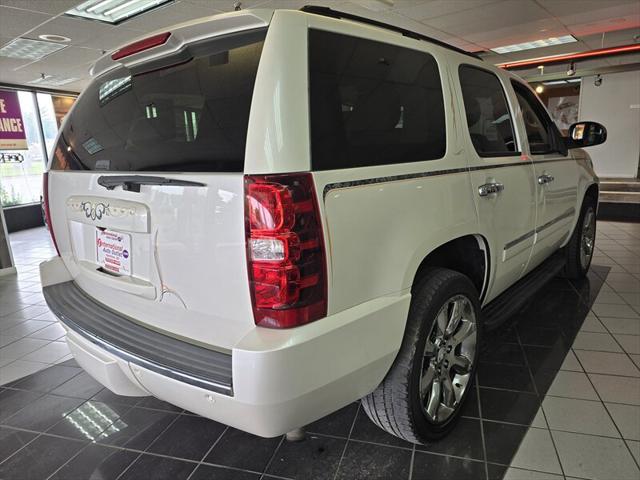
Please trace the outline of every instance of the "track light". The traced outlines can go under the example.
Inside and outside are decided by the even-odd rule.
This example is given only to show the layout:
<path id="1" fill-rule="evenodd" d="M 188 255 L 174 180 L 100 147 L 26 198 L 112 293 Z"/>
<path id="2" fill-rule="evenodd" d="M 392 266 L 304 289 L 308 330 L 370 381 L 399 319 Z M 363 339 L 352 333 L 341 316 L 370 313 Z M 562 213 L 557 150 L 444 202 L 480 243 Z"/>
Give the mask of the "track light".
<path id="1" fill-rule="evenodd" d="M 568 75 L 566 76 L 571 76 L 575 75 L 576 71 L 575 63 L 573 62 L 571 62 L 568 69 L 566 73 Z"/>
<path id="2" fill-rule="evenodd" d="M 600 74 L 598 74 L 595 79 L 594 84 L 594 86 L 599 87 L 602 83 L 602 78 Z"/>

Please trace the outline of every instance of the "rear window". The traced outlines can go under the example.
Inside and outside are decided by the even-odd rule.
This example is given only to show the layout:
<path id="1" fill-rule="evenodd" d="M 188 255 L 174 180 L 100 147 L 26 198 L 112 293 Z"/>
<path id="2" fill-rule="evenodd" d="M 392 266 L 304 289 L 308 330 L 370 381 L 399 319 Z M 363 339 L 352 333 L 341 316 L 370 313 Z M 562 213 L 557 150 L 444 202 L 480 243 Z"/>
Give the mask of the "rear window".
<path id="1" fill-rule="evenodd" d="M 131 68 L 120 67 L 96 79 L 83 94 L 69 115 L 54 154 L 51 168 L 58 170 L 145 171 L 238 172 L 243 170 L 248 121 L 253 88 L 266 30 L 254 30 L 193 44 L 175 55 Z"/>
<path id="2" fill-rule="evenodd" d="M 314 170 L 324 170 L 412 162 L 436 159 L 444 156 L 446 146 L 443 95 L 438 67 L 434 58 L 426 53 L 369 40 L 312 29 L 309 34 L 310 109 L 312 164 Z"/>

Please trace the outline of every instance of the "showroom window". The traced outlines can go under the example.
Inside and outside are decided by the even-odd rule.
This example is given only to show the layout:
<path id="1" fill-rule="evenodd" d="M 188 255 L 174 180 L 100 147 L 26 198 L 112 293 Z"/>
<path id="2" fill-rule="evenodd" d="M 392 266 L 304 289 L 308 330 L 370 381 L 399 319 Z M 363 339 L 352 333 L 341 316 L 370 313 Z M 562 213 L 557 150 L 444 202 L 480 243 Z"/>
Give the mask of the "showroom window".
<path id="1" fill-rule="evenodd" d="M 492 73 L 482 69 L 462 64 L 459 69 L 459 75 L 469 131 L 473 144 L 478 154 L 483 157 L 515 155 L 516 147 L 512 118 L 503 88 L 498 78 Z"/>
<path id="2" fill-rule="evenodd" d="M 364 39 L 312 29 L 309 34 L 310 105 L 312 162 L 314 170 L 324 170 L 423 161 L 444 157 L 446 146 L 444 105 L 440 76 L 436 60 L 427 53 Z"/>
<path id="3" fill-rule="evenodd" d="M 42 174 L 45 170 L 49 153 L 53 146 L 58 129 L 65 115 L 75 100 L 73 96 L 53 94 L 21 90 L 8 90 L 0 89 L 0 97 L 4 103 L 16 99 L 17 104 L 13 106 L 14 116 L 20 120 L 17 129 L 24 133 L 22 144 L 15 148 L 9 148 L 4 144 L 0 144 L 0 198 L 4 207 L 21 205 L 39 202 L 42 192 Z"/>

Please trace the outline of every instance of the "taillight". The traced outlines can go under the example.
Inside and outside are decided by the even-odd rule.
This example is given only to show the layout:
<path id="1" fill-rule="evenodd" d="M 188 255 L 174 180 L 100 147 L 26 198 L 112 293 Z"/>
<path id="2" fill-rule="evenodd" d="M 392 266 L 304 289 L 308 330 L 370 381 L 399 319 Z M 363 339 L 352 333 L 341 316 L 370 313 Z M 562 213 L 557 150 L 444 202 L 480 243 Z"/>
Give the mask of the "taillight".
<path id="1" fill-rule="evenodd" d="M 327 309 L 326 264 L 322 229 L 318 204 L 312 177 L 310 173 L 279 175 L 245 175 L 245 215 L 248 269 L 255 324 L 260 326 L 276 328 L 288 328 L 312 322 L 326 316 Z"/>
<path id="2" fill-rule="evenodd" d="M 60 256 L 60 254 L 52 224 L 49 205 L 49 173 L 45 172 L 43 175 L 43 207 L 45 220 L 58 256 Z"/>
<path id="3" fill-rule="evenodd" d="M 170 32 L 165 32 L 130 44 L 114 52 L 111 56 L 112 60 L 116 60 L 141 52 L 151 48 L 165 44 L 169 38 L 171 34 Z"/>

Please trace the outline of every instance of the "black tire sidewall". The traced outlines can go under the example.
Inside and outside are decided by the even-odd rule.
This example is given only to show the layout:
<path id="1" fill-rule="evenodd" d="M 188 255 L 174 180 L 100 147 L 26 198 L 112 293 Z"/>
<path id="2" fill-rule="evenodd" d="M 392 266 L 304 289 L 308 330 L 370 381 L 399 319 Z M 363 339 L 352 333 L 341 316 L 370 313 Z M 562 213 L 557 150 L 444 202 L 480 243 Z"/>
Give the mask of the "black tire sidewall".
<path id="1" fill-rule="evenodd" d="M 575 230 L 575 234 L 572 240 L 571 256 L 568 261 L 573 263 L 574 277 L 584 277 L 587 273 L 593 259 L 593 253 L 586 267 L 583 267 L 581 262 L 580 255 L 582 245 L 581 244 L 584 227 L 584 220 L 587 213 L 590 208 L 593 210 L 594 218 L 596 214 L 596 210 L 595 203 L 588 198 L 586 198 L 582 206 L 581 211 Z M 594 249 L 597 233 L 597 226 L 594 232 Z"/>
<path id="2" fill-rule="evenodd" d="M 418 339 L 416 343 L 408 385 L 409 390 L 410 408 L 416 434 L 424 441 L 432 441 L 440 438 L 451 430 L 460 416 L 460 412 L 470 392 L 475 374 L 479 356 L 482 327 L 480 306 L 476 289 L 469 279 L 463 275 L 452 271 L 440 269 L 447 273 L 445 281 L 433 291 L 433 284 L 438 282 L 437 274 L 423 281 L 416 290 L 410 311 L 409 321 L 420 323 Z M 475 311 L 477 332 L 475 357 L 473 360 L 470 383 L 457 409 L 448 420 L 440 424 L 435 424 L 429 421 L 423 410 L 420 399 L 419 390 L 422 365 L 422 356 L 427 338 L 430 333 L 437 314 L 445 303 L 452 297 L 458 295 L 463 295 L 469 299 Z"/>

